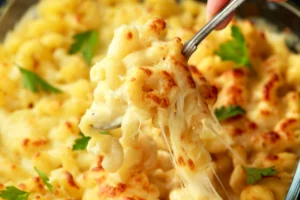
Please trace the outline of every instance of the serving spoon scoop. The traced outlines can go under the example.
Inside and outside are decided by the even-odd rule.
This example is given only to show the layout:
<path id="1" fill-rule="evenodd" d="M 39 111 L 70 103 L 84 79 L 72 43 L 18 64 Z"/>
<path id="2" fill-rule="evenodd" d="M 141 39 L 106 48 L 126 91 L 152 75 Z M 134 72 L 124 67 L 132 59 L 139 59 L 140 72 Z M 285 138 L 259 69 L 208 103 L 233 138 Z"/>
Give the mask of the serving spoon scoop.
<path id="1" fill-rule="evenodd" d="M 197 47 L 203 39 L 204 39 L 220 24 L 238 7 L 247 0 L 233 0 L 227 5 L 215 16 L 198 32 L 189 40 L 184 44 L 182 51 L 182 53 L 185 57 L 188 60 L 193 53 L 197 50 Z M 122 127 L 120 123 L 113 123 L 102 127 L 100 129 L 98 128 L 100 131 L 107 131 Z"/>

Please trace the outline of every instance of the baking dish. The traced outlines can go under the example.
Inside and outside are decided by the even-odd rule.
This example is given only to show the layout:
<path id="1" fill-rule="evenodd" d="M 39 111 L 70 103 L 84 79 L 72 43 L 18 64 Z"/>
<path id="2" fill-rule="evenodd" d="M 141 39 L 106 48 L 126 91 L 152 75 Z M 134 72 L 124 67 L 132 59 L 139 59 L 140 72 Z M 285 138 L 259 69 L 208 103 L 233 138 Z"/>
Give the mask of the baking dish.
<path id="1" fill-rule="evenodd" d="M 265 19 L 273 24 L 277 27 L 279 31 L 286 30 L 288 27 L 296 36 L 299 35 L 300 29 L 299 23 L 300 19 L 299 11 L 297 11 L 297 7 L 291 4 L 281 4 L 267 3 L 263 1 L 248 1 L 245 5 L 240 8 L 237 12 L 238 15 L 243 18 L 252 18 L 259 17 Z M 21 9 L 17 8 L 24 8 L 22 3 L 30 5 L 31 1 L 14 1 L 18 4 L 14 4 L 4 17 L 2 23 L 1 30 L 3 33 L 3 35 L 10 29 L 12 28 L 12 24 L 18 19 L 18 16 L 22 14 Z M 287 40 L 287 43 L 294 51 L 299 52 L 298 43 L 299 40 L 295 37 L 292 37 L 295 39 L 292 41 Z M 36 1 L 32 1 L 33 4 Z M 297 197 L 293 197 L 291 199 L 295 198 Z M 5 21 L 7 24 L 6 26 Z"/>

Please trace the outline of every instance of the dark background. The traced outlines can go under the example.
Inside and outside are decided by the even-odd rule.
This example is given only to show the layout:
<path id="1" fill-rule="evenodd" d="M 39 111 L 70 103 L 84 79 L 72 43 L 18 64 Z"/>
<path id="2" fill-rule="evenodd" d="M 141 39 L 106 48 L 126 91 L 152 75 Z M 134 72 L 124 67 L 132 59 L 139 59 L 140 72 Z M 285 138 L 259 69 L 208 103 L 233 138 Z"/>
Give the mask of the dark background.
<path id="1" fill-rule="evenodd" d="M 5 2 L 5 0 L 0 0 L 0 8 Z"/>
<path id="2" fill-rule="evenodd" d="M 300 8 L 300 0 L 293 0 L 290 2 L 292 2 L 299 6 Z"/>
<path id="3" fill-rule="evenodd" d="M 300 7 L 300 0 L 290 0 L 288 1 L 292 2 Z M 8 0 L 0 0 L 0 8 L 3 4 L 4 6 L 4 3 Z"/>

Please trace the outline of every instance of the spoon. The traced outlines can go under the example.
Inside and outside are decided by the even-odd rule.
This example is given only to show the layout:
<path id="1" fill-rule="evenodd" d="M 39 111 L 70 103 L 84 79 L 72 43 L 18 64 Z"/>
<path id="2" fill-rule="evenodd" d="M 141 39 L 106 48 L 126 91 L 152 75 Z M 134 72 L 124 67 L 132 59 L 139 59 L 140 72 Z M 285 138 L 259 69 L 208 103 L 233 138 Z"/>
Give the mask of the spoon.
<path id="1" fill-rule="evenodd" d="M 182 54 L 186 57 L 187 61 L 193 53 L 197 50 L 197 47 L 203 39 L 204 39 L 220 24 L 237 8 L 243 3 L 247 0 L 232 0 L 228 5 L 224 7 L 222 11 L 220 12 L 205 25 L 200 31 L 195 34 L 192 39 L 188 40 L 184 45 L 182 50 Z"/>

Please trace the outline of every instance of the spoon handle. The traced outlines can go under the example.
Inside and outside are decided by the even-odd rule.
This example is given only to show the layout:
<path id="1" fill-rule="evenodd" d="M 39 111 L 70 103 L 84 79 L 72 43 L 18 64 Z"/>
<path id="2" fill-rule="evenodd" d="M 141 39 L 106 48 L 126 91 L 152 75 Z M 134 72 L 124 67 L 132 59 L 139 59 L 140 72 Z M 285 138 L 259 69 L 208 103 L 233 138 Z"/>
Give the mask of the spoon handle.
<path id="1" fill-rule="evenodd" d="M 247 0 L 232 0 L 226 7 L 225 6 L 221 12 L 220 12 L 211 20 L 191 39 L 185 43 L 183 48 L 182 53 L 186 58 L 188 60 L 194 51 L 196 51 L 197 47 L 202 40 L 220 24 L 238 7 Z"/>
<path id="2" fill-rule="evenodd" d="M 295 200 L 300 198 L 300 160 L 298 163 L 298 166 L 295 173 L 293 180 L 286 197 L 285 200 Z"/>

